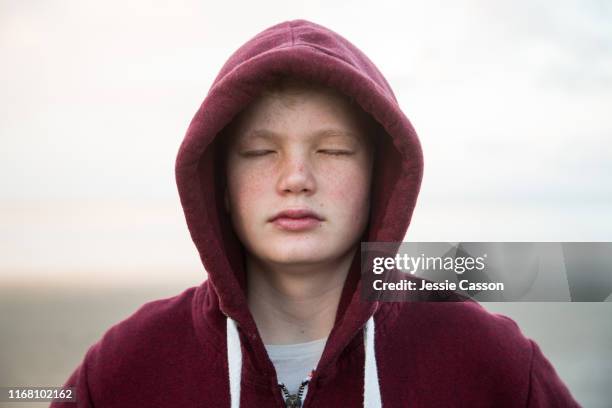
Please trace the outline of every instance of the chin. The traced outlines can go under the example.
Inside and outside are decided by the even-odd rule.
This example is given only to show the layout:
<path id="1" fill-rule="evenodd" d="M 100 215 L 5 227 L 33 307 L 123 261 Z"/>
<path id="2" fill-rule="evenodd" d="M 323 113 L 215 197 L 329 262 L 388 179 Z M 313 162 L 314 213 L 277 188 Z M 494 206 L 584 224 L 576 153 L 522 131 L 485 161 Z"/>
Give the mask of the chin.
<path id="1" fill-rule="evenodd" d="M 324 248 L 319 245 L 315 246 L 307 245 L 302 247 L 300 244 L 291 245 L 285 242 L 284 245 L 280 245 L 267 257 L 273 262 L 281 264 L 305 264 L 322 262 L 329 258 L 326 253 L 330 248 Z"/>

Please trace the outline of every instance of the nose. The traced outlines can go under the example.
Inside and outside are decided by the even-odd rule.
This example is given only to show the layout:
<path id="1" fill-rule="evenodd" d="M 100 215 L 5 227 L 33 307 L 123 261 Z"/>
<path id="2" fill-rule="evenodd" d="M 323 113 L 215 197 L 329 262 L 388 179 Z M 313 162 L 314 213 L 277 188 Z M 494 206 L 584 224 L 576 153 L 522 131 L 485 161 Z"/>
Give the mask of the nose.
<path id="1" fill-rule="evenodd" d="M 311 164 L 308 159 L 308 155 L 304 153 L 299 153 L 295 152 L 289 155 L 282 161 L 280 175 L 278 181 L 278 190 L 280 194 L 295 193 L 301 193 L 310 194 L 315 193 L 316 183 Z"/>

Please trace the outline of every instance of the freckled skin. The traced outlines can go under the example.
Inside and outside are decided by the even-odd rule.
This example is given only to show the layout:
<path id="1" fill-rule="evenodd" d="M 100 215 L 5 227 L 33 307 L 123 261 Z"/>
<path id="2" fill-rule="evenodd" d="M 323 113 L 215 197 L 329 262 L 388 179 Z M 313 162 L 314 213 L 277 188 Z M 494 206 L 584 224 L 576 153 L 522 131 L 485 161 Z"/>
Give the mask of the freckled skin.
<path id="1" fill-rule="evenodd" d="M 252 103 L 238 118 L 234 130 L 234 137 L 229 145 L 226 170 L 227 174 L 226 209 L 230 214 L 235 231 L 251 255 L 264 264 L 287 265 L 314 265 L 332 262 L 355 247 L 368 221 L 370 185 L 372 176 L 373 156 L 356 112 L 346 101 L 334 93 L 309 88 L 298 94 L 277 94 L 263 96 Z M 285 208 L 310 208 L 326 219 L 317 227 L 304 231 L 285 231 L 268 222 L 269 218 Z M 325 128 L 340 129 L 354 133 L 355 138 L 315 135 L 316 131 Z M 251 137 L 251 131 L 264 128 L 275 133 L 272 138 Z M 245 152 L 267 152 L 259 156 L 244 156 Z M 334 155 L 330 151 L 351 153 Z"/>

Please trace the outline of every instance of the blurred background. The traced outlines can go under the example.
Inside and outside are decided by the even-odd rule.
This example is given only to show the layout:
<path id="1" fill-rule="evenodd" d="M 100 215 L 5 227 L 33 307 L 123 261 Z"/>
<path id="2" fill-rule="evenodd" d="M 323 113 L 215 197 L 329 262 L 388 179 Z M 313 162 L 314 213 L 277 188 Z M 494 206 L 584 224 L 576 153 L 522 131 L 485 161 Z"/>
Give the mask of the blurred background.
<path id="1" fill-rule="evenodd" d="M 426 174 L 406 241 L 612 241 L 612 114 L 612 3 L 596 0 L 489 2 L 483 0 L 398 2 L 376 1 L 243 2 L 161 1 L 84 1 L 0 0 L 0 379 L 0 386 L 61 386 L 89 348 L 111 325 L 131 315 L 144 302 L 178 294 L 187 287 L 199 285 L 206 276 L 186 227 L 174 180 L 174 160 L 186 128 L 221 66 L 236 48 L 265 28 L 288 19 L 305 18 L 338 32 L 364 51 L 383 72 L 422 140 Z M 602 303 L 485 303 L 486 308 L 513 317 L 527 336 L 534 338 L 584 407 L 612 407 L 612 302 Z"/>

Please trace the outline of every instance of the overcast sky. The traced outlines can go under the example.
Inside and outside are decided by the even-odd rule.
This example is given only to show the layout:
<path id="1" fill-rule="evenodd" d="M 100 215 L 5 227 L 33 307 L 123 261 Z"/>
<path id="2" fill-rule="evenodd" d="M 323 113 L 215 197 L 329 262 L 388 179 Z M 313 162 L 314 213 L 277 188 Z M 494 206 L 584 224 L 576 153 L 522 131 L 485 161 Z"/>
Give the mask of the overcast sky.
<path id="1" fill-rule="evenodd" d="M 0 1 L 0 143 L 0 284 L 14 281 L 108 285 L 156 283 L 172 280 L 195 283 L 203 278 L 202 268 L 182 215 L 174 178 L 174 160 L 186 128 L 223 63 L 235 49 L 262 30 L 285 19 L 304 18 L 331 28 L 363 50 L 384 73 L 422 141 L 425 157 L 425 173 L 420 197 L 406 241 L 612 241 L 612 224 L 612 23 L 611 2 L 602 1 L 428 1 L 416 2 L 326 1 L 301 3 L 282 1 L 234 2 L 174 1 Z"/>

